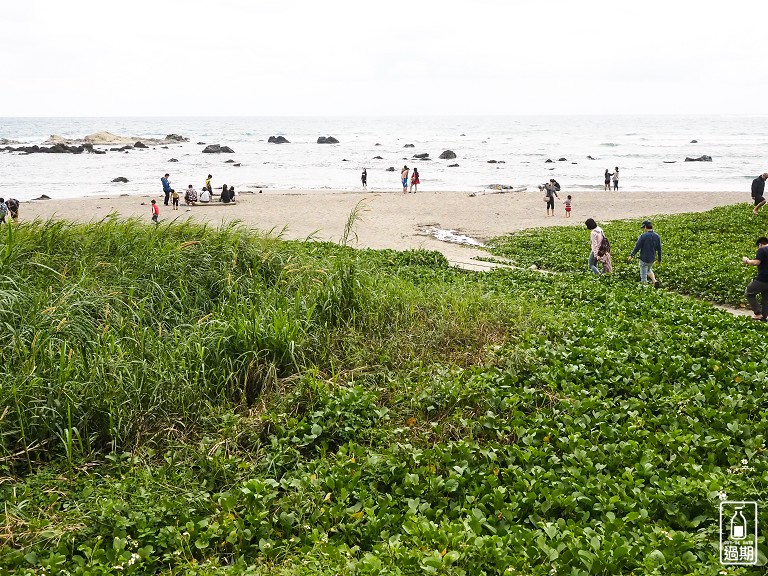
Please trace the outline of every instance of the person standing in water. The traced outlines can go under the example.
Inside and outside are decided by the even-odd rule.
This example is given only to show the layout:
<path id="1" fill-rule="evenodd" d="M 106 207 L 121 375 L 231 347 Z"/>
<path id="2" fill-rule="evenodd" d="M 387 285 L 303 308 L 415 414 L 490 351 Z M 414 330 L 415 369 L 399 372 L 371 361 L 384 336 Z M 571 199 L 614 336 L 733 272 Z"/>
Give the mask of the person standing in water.
<path id="1" fill-rule="evenodd" d="M 403 192 L 404 194 L 408 192 L 409 170 L 406 164 L 404 166 L 401 172 L 401 179 L 403 187 Z"/>
<path id="2" fill-rule="evenodd" d="M 361 179 L 362 184 L 363 188 L 366 188 L 367 186 L 367 170 L 364 168 L 362 172 Z"/>
<path id="3" fill-rule="evenodd" d="M 619 171 L 618 167 L 615 167 L 615 170 L 613 174 L 613 181 L 614 191 L 618 191 L 619 179 Z"/>
<path id="4" fill-rule="evenodd" d="M 411 178 L 410 187 L 410 192 L 413 193 L 417 192 L 417 187 L 420 182 L 418 169 L 415 167 L 412 174 Z"/>
<path id="5" fill-rule="evenodd" d="M 610 174 L 607 168 L 605 171 L 604 178 L 604 191 L 610 191 L 611 182 L 611 178 L 612 174 Z"/>

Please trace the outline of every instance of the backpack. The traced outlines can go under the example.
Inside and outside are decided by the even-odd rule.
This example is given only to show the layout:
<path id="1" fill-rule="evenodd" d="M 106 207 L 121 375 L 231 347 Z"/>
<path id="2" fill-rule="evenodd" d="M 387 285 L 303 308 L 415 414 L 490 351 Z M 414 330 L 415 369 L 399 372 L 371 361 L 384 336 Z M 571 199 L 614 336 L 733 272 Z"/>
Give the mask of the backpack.
<path id="1" fill-rule="evenodd" d="M 560 184 L 555 181 L 554 186 L 556 192 L 559 192 L 561 189 Z"/>
<path id="2" fill-rule="evenodd" d="M 606 254 L 610 253 L 610 244 L 607 238 L 603 232 L 601 241 L 598 250 L 597 256 L 600 257 L 604 256 Z"/>

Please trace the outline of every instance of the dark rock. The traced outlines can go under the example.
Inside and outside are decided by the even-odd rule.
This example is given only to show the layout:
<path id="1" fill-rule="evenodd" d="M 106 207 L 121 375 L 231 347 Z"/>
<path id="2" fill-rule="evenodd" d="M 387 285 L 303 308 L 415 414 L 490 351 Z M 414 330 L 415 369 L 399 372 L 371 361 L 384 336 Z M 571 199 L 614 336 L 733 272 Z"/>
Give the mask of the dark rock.
<path id="1" fill-rule="evenodd" d="M 698 141 L 694 139 L 693 141 L 692 139 L 690 143 L 698 143 Z"/>
<path id="2" fill-rule="evenodd" d="M 420 159 L 424 159 L 429 157 L 429 154 L 427 153 L 421 153 L 413 155 L 413 158 Z"/>
<path id="3" fill-rule="evenodd" d="M 93 153 L 98 155 L 99 154 L 106 154 L 106 151 L 102 150 L 95 149 L 94 148 Z M 127 154 L 127 151 L 126 152 Z"/>
<path id="4" fill-rule="evenodd" d="M 85 143 L 84 142 L 83 147 L 89 153 L 93 151 L 93 144 L 89 143 Z"/>
<path id="5" fill-rule="evenodd" d="M 404 148 L 413 148 L 416 146 L 413 144 L 408 144 L 404 145 Z"/>
<path id="6" fill-rule="evenodd" d="M 544 162 L 547 163 L 552 163 L 555 162 L 551 159 L 548 159 Z"/>
<path id="7" fill-rule="evenodd" d="M 236 163 L 232 165 L 235 167 L 240 167 L 241 165 L 241 163 Z"/>
<path id="8" fill-rule="evenodd" d="M 112 147 L 114 148 L 110 148 L 110 151 L 121 151 L 124 149 L 117 147 Z"/>
<path id="9" fill-rule="evenodd" d="M 124 177 L 118 177 L 112 180 L 113 184 L 115 182 L 127 183 L 128 181 L 128 179 Z"/>
<path id="10" fill-rule="evenodd" d="M 563 157 L 562 157 L 558 159 L 559 162 L 563 162 L 567 161 L 567 159 Z"/>
<path id="11" fill-rule="evenodd" d="M 202 142 L 197 142 L 197 145 L 204 145 L 207 143 L 200 141 Z"/>
<path id="12" fill-rule="evenodd" d="M 455 153 L 453 151 L 449 150 L 445 150 L 444 152 L 440 154 L 439 159 L 454 159 L 457 157 Z"/>
<path id="13" fill-rule="evenodd" d="M 190 139 L 177 134 L 170 134 L 165 137 L 165 140 L 169 141 L 180 142 L 188 142 L 189 140 Z"/>
<path id="14" fill-rule="evenodd" d="M 505 164 L 505 161 L 499 161 L 496 163 L 501 164 Z"/>
<path id="15" fill-rule="evenodd" d="M 231 159 L 229 159 L 224 162 L 226 163 L 234 163 L 235 161 Z"/>
<path id="16" fill-rule="evenodd" d="M 163 146 L 160 148 L 164 149 L 168 149 L 168 146 Z"/>
<path id="17" fill-rule="evenodd" d="M 459 135 L 463 137 L 464 137 L 467 135 L 463 133 L 461 134 Z"/>
<path id="18" fill-rule="evenodd" d="M 231 154 L 234 153 L 234 150 L 227 146 L 222 146 L 220 149 L 221 153 L 227 153 Z"/>
<path id="19" fill-rule="evenodd" d="M 344 159 L 342 159 L 342 162 L 347 162 L 350 160 Z"/>
<path id="20" fill-rule="evenodd" d="M 218 144 L 213 144 L 205 147 L 202 152 L 205 153 L 221 153 L 221 146 Z"/>
<path id="21" fill-rule="evenodd" d="M 447 166 L 452 168 L 455 167 L 459 167 L 459 164 L 457 163 L 453 163 L 455 164 L 453 164 Z"/>
<path id="22" fill-rule="evenodd" d="M 48 196 L 44 194 L 32 200 L 49 200 L 52 199 Z"/>
<path id="23" fill-rule="evenodd" d="M 702 156 L 695 158 L 687 157 L 685 158 L 685 162 L 710 162 L 712 161 L 712 157 L 707 155 L 702 155 Z"/>
<path id="24" fill-rule="evenodd" d="M 587 159 L 591 160 L 595 160 L 595 158 L 590 155 L 589 156 L 588 154 Z"/>
<path id="25" fill-rule="evenodd" d="M 281 136 L 270 136 L 268 140 L 269 143 L 277 144 L 290 143 L 285 137 Z"/>
<path id="26" fill-rule="evenodd" d="M 178 162 L 178 160 L 174 158 L 172 158 L 168 160 L 170 161 L 168 162 Z"/>
<path id="27" fill-rule="evenodd" d="M 495 160 L 488 160 L 487 163 L 491 164 L 495 164 L 498 162 Z"/>
<path id="28" fill-rule="evenodd" d="M 339 142 L 336 138 L 331 136 L 326 137 L 320 136 L 322 137 L 318 137 L 317 142 L 319 144 L 338 144 Z"/>
<path id="29" fill-rule="evenodd" d="M 432 159 L 428 157 L 424 157 L 426 158 L 419 158 L 420 161 L 425 162 L 431 161 Z"/>
<path id="30" fill-rule="evenodd" d="M 394 172 L 395 170 L 395 168 L 394 167 L 390 167 L 385 170 L 389 172 Z"/>
<path id="31" fill-rule="evenodd" d="M 379 143 L 376 143 L 375 146 L 383 146 Z"/>
<path id="32" fill-rule="evenodd" d="M 148 148 L 148 146 L 144 144 L 140 141 L 139 141 L 134 144 L 134 148 L 139 148 L 144 149 Z"/>
<path id="33" fill-rule="evenodd" d="M 380 156 L 376 156 L 372 159 L 377 160 L 381 160 L 384 159 Z"/>
<path id="34" fill-rule="evenodd" d="M 663 161 L 663 163 L 668 164 L 676 163 L 676 161 Z"/>
<path id="35" fill-rule="evenodd" d="M 575 162 L 571 162 L 572 165 L 576 165 L 579 163 Z"/>

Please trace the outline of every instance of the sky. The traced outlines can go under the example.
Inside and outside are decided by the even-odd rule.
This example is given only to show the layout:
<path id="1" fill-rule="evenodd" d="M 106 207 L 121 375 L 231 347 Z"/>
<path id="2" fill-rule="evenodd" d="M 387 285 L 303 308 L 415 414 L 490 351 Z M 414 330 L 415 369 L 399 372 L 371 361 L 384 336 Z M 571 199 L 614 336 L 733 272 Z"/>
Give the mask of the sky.
<path id="1" fill-rule="evenodd" d="M 387 0 L 381 3 L 364 0 L 127 0 L 29 0 L 0 3 L 0 116 L 340 116 L 634 114 L 763 114 L 768 112 L 768 0 L 709 2 L 686 0 Z"/>

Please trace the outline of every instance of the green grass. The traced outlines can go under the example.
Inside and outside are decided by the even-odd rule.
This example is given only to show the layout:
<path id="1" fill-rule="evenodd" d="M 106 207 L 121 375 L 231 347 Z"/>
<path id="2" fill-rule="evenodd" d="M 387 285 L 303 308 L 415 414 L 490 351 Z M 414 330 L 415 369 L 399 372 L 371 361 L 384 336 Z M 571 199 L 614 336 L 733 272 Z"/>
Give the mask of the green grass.
<path id="1" fill-rule="evenodd" d="M 0 569 L 14 573 L 335 574 L 718 574 L 717 529 L 719 494 L 765 502 L 768 491 L 765 438 L 768 433 L 768 331 L 764 325 L 730 315 L 688 297 L 638 286 L 629 269 L 610 278 L 567 272 L 567 258 L 551 261 L 564 275 L 503 270 L 473 275 L 450 269 L 439 254 L 423 252 L 356 251 L 328 244 L 282 242 L 235 227 L 221 230 L 184 225 L 155 228 L 111 220 L 91 227 L 43 222 L 14 228 L 0 250 L 17 257 L 1 264 L 3 337 L 0 481 Z M 672 217 L 657 226 L 664 240 L 683 225 Z M 722 258 L 730 249 L 724 241 L 711 249 Z M 530 237 L 512 238 L 512 254 Z"/>

